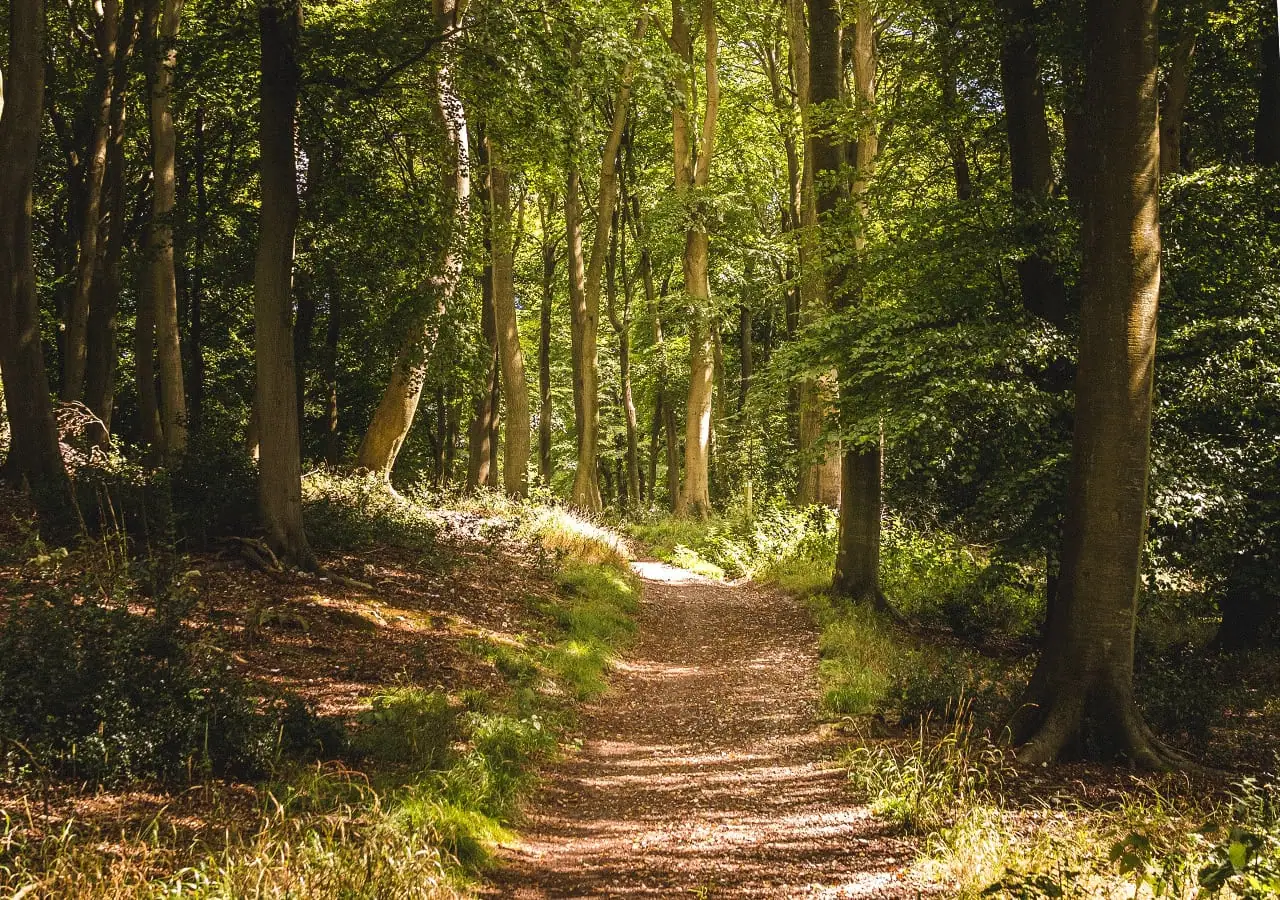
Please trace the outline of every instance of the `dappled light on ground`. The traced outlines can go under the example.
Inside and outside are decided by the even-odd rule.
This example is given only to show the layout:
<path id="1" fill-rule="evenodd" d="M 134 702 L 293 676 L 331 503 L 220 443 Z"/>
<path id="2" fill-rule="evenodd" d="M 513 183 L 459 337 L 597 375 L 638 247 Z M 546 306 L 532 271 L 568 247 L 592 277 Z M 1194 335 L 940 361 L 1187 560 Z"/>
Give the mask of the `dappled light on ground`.
<path id="1" fill-rule="evenodd" d="M 582 723 L 583 751 L 553 769 L 524 829 L 524 839 L 505 850 L 506 867 L 496 875 L 488 896 L 520 898 L 585 897 L 914 897 L 918 886 L 907 879 L 911 851 L 849 796 L 842 772 L 831 763 L 834 745 L 817 721 L 815 669 L 816 635 L 803 608 L 794 599 L 750 585 L 728 586 L 662 563 L 635 563 L 632 568 L 647 582 L 640 640 L 615 672 L 614 690 L 589 710 Z"/>

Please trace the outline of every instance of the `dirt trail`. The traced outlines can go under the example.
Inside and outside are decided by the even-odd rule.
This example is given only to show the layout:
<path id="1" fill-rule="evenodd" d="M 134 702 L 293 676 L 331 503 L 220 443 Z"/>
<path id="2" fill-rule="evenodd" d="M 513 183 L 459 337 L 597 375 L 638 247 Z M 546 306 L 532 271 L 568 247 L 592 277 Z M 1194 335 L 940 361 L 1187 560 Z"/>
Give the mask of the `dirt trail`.
<path id="1" fill-rule="evenodd" d="M 604 897 L 916 897 L 916 888 L 900 879 L 911 851 L 890 837 L 868 811 L 853 802 L 830 758 L 833 748 L 817 724 L 816 630 L 796 600 L 752 585 L 726 586 L 656 562 L 635 564 L 646 585 L 639 639 L 615 674 L 611 694 L 585 712 L 583 750 L 552 769 L 518 844 L 509 848 L 486 896 L 514 898 Z"/>

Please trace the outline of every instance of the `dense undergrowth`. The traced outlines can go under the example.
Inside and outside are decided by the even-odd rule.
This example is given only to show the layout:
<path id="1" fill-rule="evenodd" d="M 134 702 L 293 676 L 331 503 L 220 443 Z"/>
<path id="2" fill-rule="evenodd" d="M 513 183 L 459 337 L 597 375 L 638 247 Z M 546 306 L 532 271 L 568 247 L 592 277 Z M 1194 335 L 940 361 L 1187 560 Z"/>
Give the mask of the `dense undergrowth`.
<path id="1" fill-rule="evenodd" d="M 705 524 L 654 517 L 629 527 L 657 556 L 714 578 L 754 578 L 807 598 L 820 629 L 822 707 L 852 738 L 845 760 L 851 789 L 917 842 L 919 872 L 954 896 L 1057 897 L 1265 897 L 1280 893 L 1280 798 L 1271 775 L 1198 778 L 1077 771 L 1064 775 L 1024 771 L 1013 762 L 1003 731 L 1031 671 L 1043 608 L 1044 566 L 1011 560 L 945 532 L 890 518 L 885 525 L 881 566 L 883 590 L 906 622 L 896 622 L 829 594 L 837 528 L 833 512 L 817 508 L 797 510 L 781 506 Z M 1168 621 L 1196 622 L 1194 617 L 1164 613 L 1169 601 L 1153 589 L 1145 602 L 1139 637 L 1137 692 L 1146 717 L 1160 733 L 1199 753 L 1210 735 L 1246 743 L 1248 737 L 1230 731 L 1270 708 L 1263 685 L 1272 662 L 1264 655 L 1205 654 L 1209 629 L 1169 629 Z"/>
<path id="2" fill-rule="evenodd" d="M 627 567 L 627 545 L 615 535 L 547 504 L 518 504 L 488 495 L 445 503 L 421 491 L 388 492 L 377 481 L 318 472 L 304 486 L 308 526 L 318 546 L 344 552 L 392 548 L 430 568 L 449 552 L 443 534 L 446 517 L 463 515 L 485 537 L 531 548 L 556 587 L 529 607 L 531 627 L 509 633 L 479 632 L 459 638 L 465 652 L 493 671 L 497 680 L 449 690 L 401 677 L 371 694 L 354 720 L 318 716 L 300 698 L 239 675 L 203 614 L 198 560 L 179 551 L 211 542 L 229 502 L 212 492 L 190 494 L 166 509 L 155 502 L 158 486 L 118 472 L 102 479 L 112 527 L 88 529 L 74 548 L 50 548 L 20 529 L 5 543 L 3 628 L 0 650 L 0 895 L 99 898 L 191 896 L 213 898 L 455 896 L 486 863 L 495 844 L 508 836 L 539 761 L 554 755 L 577 702 L 603 692 L 612 657 L 633 631 L 638 587 Z M 148 825 L 103 825 L 90 813 L 49 819 L 48 800 L 95 796 L 126 798 L 136 791 L 167 797 L 205 827 L 193 828 L 159 810 Z"/>

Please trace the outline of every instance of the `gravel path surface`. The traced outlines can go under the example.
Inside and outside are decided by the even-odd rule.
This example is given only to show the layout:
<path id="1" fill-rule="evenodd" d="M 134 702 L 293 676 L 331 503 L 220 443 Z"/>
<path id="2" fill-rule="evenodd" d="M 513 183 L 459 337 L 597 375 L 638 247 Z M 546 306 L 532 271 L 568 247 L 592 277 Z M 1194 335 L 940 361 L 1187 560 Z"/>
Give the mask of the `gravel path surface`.
<path id="1" fill-rule="evenodd" d="M 612 692 L 584 713 L 584 749 L 550 770 L 518 844 L 504 849 L 503 862 L 484 896 L 513 898 L 614 897 L 639 898 L 916 897 L 916 887 L 903 878 L 912 853 L 851 798 L 830 759 L 836 748 L 817 723 L 816 630 L 798 600 L 754 585 L 726 586 L 659 563 L 634 564 L 646 586 L 638 640 L 614 676 Z"/>

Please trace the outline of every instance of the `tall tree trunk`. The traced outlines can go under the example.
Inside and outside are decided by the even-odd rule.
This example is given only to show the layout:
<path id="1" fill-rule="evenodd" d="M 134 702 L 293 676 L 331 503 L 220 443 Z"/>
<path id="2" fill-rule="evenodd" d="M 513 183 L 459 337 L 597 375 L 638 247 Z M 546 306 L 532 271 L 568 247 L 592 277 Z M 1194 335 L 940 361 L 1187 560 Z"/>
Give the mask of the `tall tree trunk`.
<path id="1" fill-rule="evenodd" d="M 510 173 L 506 170 L 500 145 L 489 135 L 487 139 L 488 148 L 491 236 L 492 284 L 497 346 L 502 376 L 501 387 L 506 410 L 506 437 L 503 461 L 503 482 L 506 493 L 514 497 L 528 497 L 528 471 L 531 424 L 529 394 L 515 302 L 515 224 L 510 194 Z"/>
<path id="2" fill-rule="evenodd" d="M 1261 0 L 1263 6 L 1261 44 L 1261 63 L 1259 73 L 1259 103 L 1255 126 L 1255 160 L 1259 165 L 1270 166 L 1280 165 L 1280 26 L 1277 22 L 1278 11 L 1274 0 Z"/>
<path id="3" fill-rule="evenodd" d="M 1136 708 L 1132 686 L 1135 622 L 1145 530 L 1160 263 L 1157 92 L 1156 0 L 1088 0 L 1086 10 L 1085 108 L 1091 111 L 1089 143 L 1097 151 L 1084 198 L 1081 332 L 1071 479 L 1066 512 L 1060 582 L 1043 652 L 1013 729 L 1024 760 L 1037 764 L 1088 750 L 1109 756 L 1123 755 L 1142 765 L 1160 768 L 1179 762 L 1153 739 Z"/>
<path id="4" fill-rule="evenodd" d="M 625 66 L 613 105 L 613 117 L 602 157 L 597 196 L 595 232 L 589 258 L 584 259 L 579 173 L 575 167 L 570 169 L 565 209 L 569 249 L 571 333 L 578 460 L 571 498 L 573 505 L 588 512 L 600 511 L 603 504 L 600 496 L 598 454 L 599 432 L 599 397 L 597 344 L 601 288 L 618 185 L 618 158 L 629 108 L 636 61 L 633 57 Z M 647 31 L 648 13 L 638 19 L 633 38 L 638 45 Z"/>
<path id="5" fill-rule="evenodd" d="M 1053 185 L 1052 150 L 1040 71 L 1035 0 L 1001 0 L 1005 21 L 1005 36 L 1001 56 L 1001 73 L 1010 150 L 1013 200 L 1022 242 L 1027 246 L 1027 256 L 1017 264 L 1023 305 L 1030 313 L 1059 325 L 1065 323 L 1068 305 L 1065 285 L 1048 254 L 1042 206 L 1049 200 Z"/>
<path id="6" fill-rule="evenodd" d="M 204 356 L 204 277 L 209 205 L 206 174 L 205 109 L 202 105 L 196 109 L 194 128 L 194 153 L 196 192 L 196 202 L 194 236 L 194 260 L 191 278 L 188 337 L 189 371 L 189 421 L 191 431 L 198 434 L 203 430 L 206 370 Z"/>
<path id="7" fill-rule="evenodd" d="M 596 318 L 589 313 L 581 227 L 582 213 L 579 196 L 580 180 L 577 171 L 571 170 L 568 177 L 565 207 L 569 270 L 569 295 L 571 319 L 571 356 L 573 377 L 577 466 L 571 493 L 571 502 L 581 510 L 598 512 L 603 505 L 600 493 L 598 467 L 598 372 L 595 348 Z"/>
<path id="8" fill-rule="evenodd" d="M 459 26 L 465 4 L 457 0 L 432 0 L 438 29 L 445 36 L 440 44 L 443 58 L 436 71 L 436 112 L 446 134 L 450 165 L 444 167 L 445 195 L 452 208 L 445 216 L 446 228 L 438 274 L 430 279 L 425 291 L 434 302 L 434 308 L 415 320 L 397 355 L 390 378 L 357 453 L 356 464 L 388 480 L 401 446 L 409 433 L 419 403 L 431 356 L 441 324 L 461 282 L 466 249 L 467 217 L 471 191 L 469 147 L 465 109 L 454 83 L 452 55 L 460 33 Z"/>
<path id="9" fill-rule="evenodd" d="M 697 135 L 696 79 L 693 67 L 693 42 L 684 9 L 684 0 L 672 0 L 673 18 L 670 43 L 680 62 L 676 81 L 679 99 L 673 108 L 673 136 L 676 194 L 686 206 L 686 239 L 682 262 L 685 290 L 691 306 L 689 384 L 685 429 L 684 479 L 676 513 L 706 519 L 712 511 L 709 486 L 714 374 L 709 271 L 709 237 L 706 227 L 707 211 L 696 195 L 708 185 L 713 154 L 719 101 L 718 66 L 718 37 L 713 0 L 701 0 L 700 16 L 704 37 L 703 73 L 706 93 L 700 139 Z"/>
<path id="10" fill-rule="evenodd" d="M 865 441 L 845 446 L 842 457 L 838 547 L 833 588 L 844 597 L 882 607 L 886 605 L 879 587 L 879 565 L 881 502 L 881 448 L 876 441 Z M 820 222 L 826 224 L 836 212 L 844 195 L 839 174 L 846 166 L 846 144 L 833 124 L 841 107 L 843 60 L 840 10 L 832 0 L 809 0 L 811 63 L 810 86 L 813 105 L 822 107 L 824 127 L 815 129 L 811 142 Z M 861 123 L 856 142 L 856 157 L 849 161 L 853 174 L 852 188 L 858 219 L 866 220 L 866 196 L 878 151 L 878 137 L 874 122 L 876 49 L 870 0 L 857 0 L 853 5 L 852 66 L 854 73 L 854 105 Z M 861 302 L 860 288 L 850 283 L 852 272 L 843 264 L 826 265 L 824 273 L 836 307 L 843 308 Z M 855 256 L 860 256 L 865 245 L 865 225 L 859 221 L 854 240 Z M 842 380 L 853 381 L 857 372 L 841 372 Z"/>
<path id="11" fill-rule="evenodd" d="M 4 468 L 7 479 L 28 484 L 41 517 L 41 528 L 56 534 L 68 526 L 70 499 L 65 468 L 61 457 L 41 341 L 32 239 L 33 188 L 43 116 L 45 20 L 44 0 L 11 0 L 9 8 L 9 54 L 6 79 L 3 83 L 3 113 L 0 117 L 0 175 L 0 371 L 10 428 L 10 444 Z"/>
<path id="12" fill-rule="evenodd" d="M 259 420 L 259 509 L 270 546 L 290 564 L 307 569 L 317 568 L 303 525 L 301 499 L 301 459 L 292 335 L 292 283 L 298 207 L 294 134 L 300 74 L 298 56 L 302 13 L 300 0 L 262 0 L 259 10 L 261 38 L 260 142 L 261 146 L 261 217 L 255 271 L 255 345 L 257 388 L 255 410 Z"/>
<path id="13" fill-rule="evenodd" d="M 620 378 L 620 402 L 624 416 L 625 442 L 624 458 L 625 466 L 625 481 L 620 481 L 619 498 L 624 500 L 624 509 L 635 510 L 640 504 L 639 446 L 637 413 L 632 392 L 630 346 L 630 315 L 632 291 L 626 256 L 626 231 L 615 216 L 606 271 L 607 312 L 618 342 Z M 623 308 L 620 316 L 618 311 L 617 284 L 620 263 L 623 285 Z M 624 194 L 623 210 L 625 214 L 627 207 Z"/>
<path id="14" fill-rule="evenodd" d="M 121 286 L 120 269 L 125 240 L 126 163 L 125 150 L 129 65 L 137 35 L 137 10 L 133 0 L 125 0 L 120 16 L 112 82 L 109 137 L 103 195 L 106 224 L 102 249 L 98 256 L 98 269 L 94 277 L 88 324 L 84 399 L 87 405 L 101 420 L 106 431 L 110 432 L 114 408 L 115 375 L 118 358 L 117 337 L 117 318 Z"/>
<path id="15" fill-rule="evenodd" d="M 800 276 L 797 322 L 789 325 L 790 332 L 820 317 L 832 304 L 823 263 L 814 175 L 816 158 L 812 104 L 815 100 L 811 79 L 813 64 L 805 13 L 805 0 L 787 0 L 788 38 L 793 76 L 799 101 L 805 146 L 803 166 L 800 176 L 798 215 L 800 237 L 798 247 Z M 804 378 L 797 393 L 797 432 L 799 456 L 799 475 L 797 485 L 797 504 L 822 504 L 833 508 L 839 505 L 841 459 L 838 444 L 824 446 L 823 435 L 827 422 L 834 414 L 836 378 L 830 377 Z"/>
<path id="16" fill-rule="evenodd" d="M 99 250 L 103 218 L 103 193 L 112 123 L 112 104 L 121 13 L 120 0 L 104 0 L 93 12 L 96 69 L 91 90 L 90 131 L 85 160 L 79 246 L 75 281 L 66 315 L 64 336 L 62 396 L 64 400 L 81 401 L 85 399 L 85 380 L 88 352 L 88 332 L 91 300 L 94 292 L 94 277 L 100 271 Z"/>
<path id="17" fill-rule="evenodd" d="M 493 485 L 496 480 L 494 465 L 497 453 L 495 432 L 499 414 L 500 386 L 498 378 L 499 368 L 495 318 L 490 267 L 486 266 L 481 283 L 481 334 L 486 350 L 485 379 L 475 399 L 474 414 L 469 433 L 469 449 L 467 489 L 471 493 L 480 487 Z"/>
<path id="18" fill-rule="evenodd" d="M 551 389 L 551 368 L 550 364 L 552 329 L 552 318 L 557 260 L 556 242 L 549 237 L 556 204 L 555 194 L 546 197 L 547 203 L 542 215 L 542 290 L 540 310 L 539 347 L 538 359 L 539 371 L 539 419 L 538 442 L 539 472 L 543 485 L 549 487 L 551 482 L 551 458 L 553 403 Z"/>
<path id="19" fill-rule="evenodd" d="M 177 62 L 177 41 L 184 0 L 145 0 L 144 26 L 153 176 L 153 207 L 147 235 L 147 260 L 151 299 L 153 303 L 159 380 L 159 401 L 163 446 L 166 455 L 185 451 L 187 439 L 186 404 L 183 379 L 174 248 L 174 218 L 176 210 L 176 136 L 172 114 L 171 96 Z"/>
<path id="20" fill-rule="evenodd" d="M 1165 90 L 1160 106 L 1160 173 L 1164 175 L 1180 172 L 1182 168 L 1182 136 L 1186 101 L 1188 96 L 1193 56 L 1197 38 L 1196 30 L 1189 24 L 1184 23 L 1175 46 L 1165 82 Z"/>

